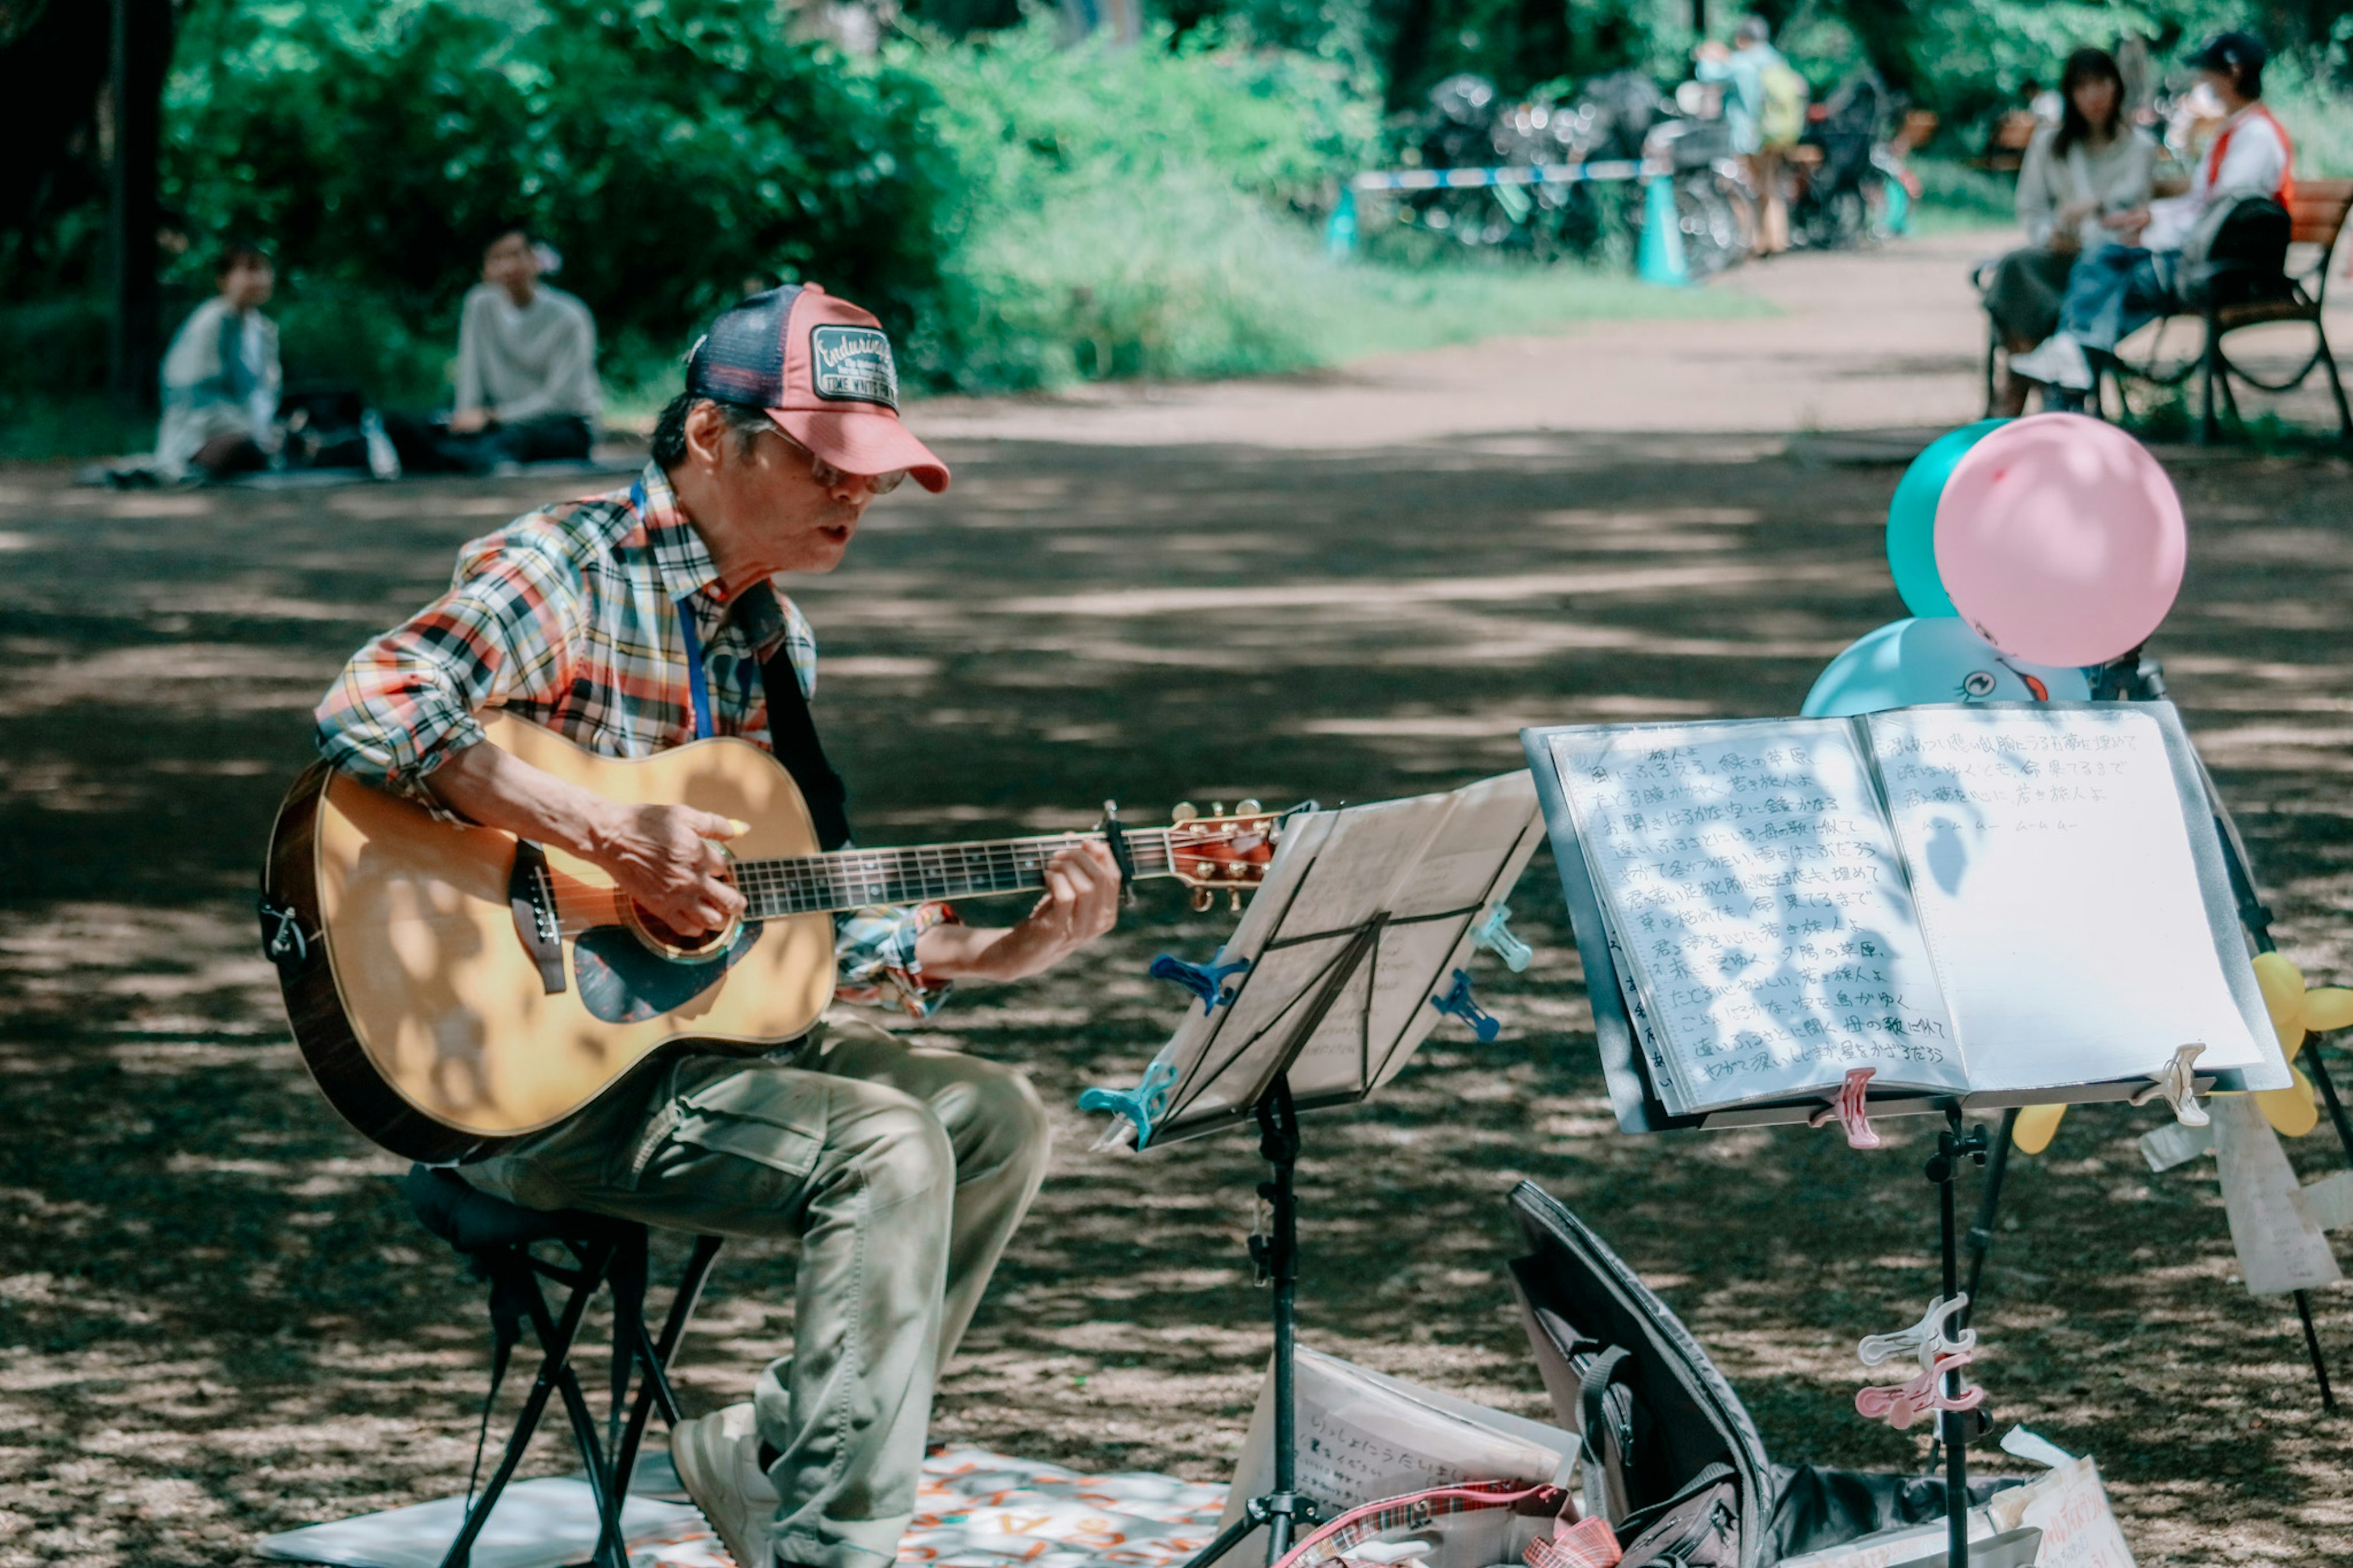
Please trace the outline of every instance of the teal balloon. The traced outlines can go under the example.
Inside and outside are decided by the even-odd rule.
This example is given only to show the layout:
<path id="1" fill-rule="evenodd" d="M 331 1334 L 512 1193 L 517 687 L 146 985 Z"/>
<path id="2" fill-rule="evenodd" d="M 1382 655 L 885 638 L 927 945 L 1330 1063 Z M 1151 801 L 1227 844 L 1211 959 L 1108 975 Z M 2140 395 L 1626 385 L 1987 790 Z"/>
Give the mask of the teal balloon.
<path id="1" fill-rule="evenodd" d="M 1902 601 L 1915 617 L 1956 616 L 1958 613 L 1943 586 L 1935 553 L 1935 527 L 1937 504 L 1950 475 L 1961 458 L 1982 437 L 2009 421 L 1987 418 L 1947 433 L 1929 444 L 1910 465 L 1895 489 L 1889 510 L 1886 542 L 1888 561 Z"/>
<path id="2" fill-rule="evenodd" d="M 1830 663 L 1810 690 L 1800 711 L 1805 717 L 1841 717 L 1920 704 L 2090 700 L 2090 686 L 2082 668 L 2034 666 L 2003 654 L 1953 616 L 1900 620 L 1884 626 L 1857 640 Z"/>

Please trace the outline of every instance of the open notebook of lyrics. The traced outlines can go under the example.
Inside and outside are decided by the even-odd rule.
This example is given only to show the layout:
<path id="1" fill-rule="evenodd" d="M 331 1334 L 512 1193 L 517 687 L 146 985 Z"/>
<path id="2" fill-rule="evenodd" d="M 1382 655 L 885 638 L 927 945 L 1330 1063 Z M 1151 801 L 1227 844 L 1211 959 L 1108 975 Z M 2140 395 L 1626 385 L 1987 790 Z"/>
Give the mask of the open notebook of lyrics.
<path id="1" fill-rule="evenodd" d="M 2275 1088 L 2289 1081 L 2261 1003 L 2188 738 L 2168 704 L 1988 704 L 1907 708 L 1859 718 L 1567 727 L 1525 731 L 1592 989 L 1611 978 L 1648 1094 L 1672 1118 L 1832 1097 L 1853 1069 L 1873 1069 L 1872 1089 L 2007 1103 L 2112 1098 L 2091 1086 L 2144 1084 L 2185 1045 L 2201 1046 L 2195 1070 L 2228 1088 Z"/>

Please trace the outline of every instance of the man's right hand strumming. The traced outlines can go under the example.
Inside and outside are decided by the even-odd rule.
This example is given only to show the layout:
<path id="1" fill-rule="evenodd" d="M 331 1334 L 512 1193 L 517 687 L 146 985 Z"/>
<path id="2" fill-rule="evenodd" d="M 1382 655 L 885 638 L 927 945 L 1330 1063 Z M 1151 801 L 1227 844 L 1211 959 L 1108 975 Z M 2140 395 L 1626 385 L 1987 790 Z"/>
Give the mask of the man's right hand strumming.
<path id="1" fill-rule="evenodd" d="M 689 934 L 720 930 L 746 908 L 744 896 L 725 877 L 727 860 L 721 846 L 742 832 L 742 825 L 712 813 L 683 805 L 605 804 L 588 858 L 613 877 L 622 892 L 674 931 Z"/>
<path id="2" fill-rule="evenodd" d="M 720 845 L 742 832 L 742 826 L 714 814 L 683 805 L 624 804 L 606 799 L 485 742 L 455 752 L 430 775 L 432 789 L 444 803 L 475 822 L 564 849 L 605 869 L 625 894 L 676 932 L 690 935 L 719 930 L 744 910 L 746 900 L 723 876 L 726 861 Z"/>

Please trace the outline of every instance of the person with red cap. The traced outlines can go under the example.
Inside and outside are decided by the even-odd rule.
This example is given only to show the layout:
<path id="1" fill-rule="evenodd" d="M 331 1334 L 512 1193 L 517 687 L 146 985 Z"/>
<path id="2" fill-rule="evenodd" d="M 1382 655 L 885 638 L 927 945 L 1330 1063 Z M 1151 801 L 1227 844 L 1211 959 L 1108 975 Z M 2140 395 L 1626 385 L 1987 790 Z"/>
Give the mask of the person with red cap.
<path id="1" fill-rule="evenodd" d="M 713 734 L 767 745 L 797 777 L 825 848 L 849 842 L 845 794 L 812 724 L 815 642 L 776 579 L 839 565 L 870 502 L 911 476 L 930 492 L 945 490 L 950 471 L 901 421 L 892 344 L 873 316 L 811 284 L 757 293 L 721 314 L 688 357 L 685 389 L 661 414 L 648 466 L 627 489 L 541 509 L 463 548 L 448 593 L 355 654 L 315 714 L 321 754 L 346 773 L 438 813 L 557 846 L 601 867 L 638 902 L 678 931 L 716 930 L 744 906 L 723 873 L 730 821 L 690 807 L 607 801 L 482 742 L 482 710 L 528 719 L 602 754 L 631 758 Z M 586 1208 L 683 1232 L 799 1240 L 793 1351 L 765 1369 L 748 1402 L 679 1425 L 671 1445 L 681 1479 L 741 1568 L 888 1568 L 913 1512 L 934 1387 L 1045 1173 L 1050 1130 L 1037 1094 L 1017 1071 L 960 1052 L 915 1048 L 837 1008 L 806 1037 L 763 1055 L 664 1054 L 565 1121 L 458 1169 L 473 1186 L 529 1208 Z M 1113 927 L 1121 882 L 1106 847 L 1093 844 L 1057 856 L 1038 905 L 1009 929 L 968 928 L 943 906 L 868 909 L 839 922 L 838 953 L 845 998 L 892 997 L 920 1017 L 960 978 L 1013 980 L 1039 973 Z"/>

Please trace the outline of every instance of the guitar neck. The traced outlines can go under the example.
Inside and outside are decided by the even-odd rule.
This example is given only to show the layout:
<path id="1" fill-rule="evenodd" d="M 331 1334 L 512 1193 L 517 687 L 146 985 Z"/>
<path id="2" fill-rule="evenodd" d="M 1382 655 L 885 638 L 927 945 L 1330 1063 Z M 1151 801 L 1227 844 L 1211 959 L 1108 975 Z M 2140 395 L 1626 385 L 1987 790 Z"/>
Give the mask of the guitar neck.
<path id="1" fill-rule="evenodd" d="M 898 904 L 1042 889 L 1044 868 L 1058 852 L 1101 837 L 1101 834 L 1067 834 L 990 842 L 837 852 L 812 856 L 736 862 L 733 879 L 748 901 L 747 919 L 764 920 L 802 913 L 840 911 L 874 904 Z M 1176 868 L 1168 828 L 1123 830 L 1137 879 L 1173 876 Z"/>

